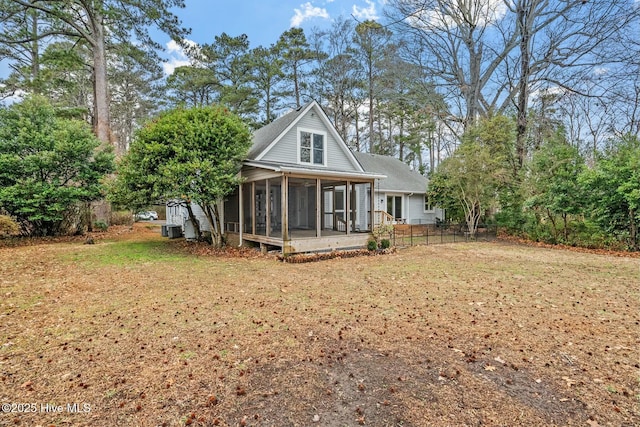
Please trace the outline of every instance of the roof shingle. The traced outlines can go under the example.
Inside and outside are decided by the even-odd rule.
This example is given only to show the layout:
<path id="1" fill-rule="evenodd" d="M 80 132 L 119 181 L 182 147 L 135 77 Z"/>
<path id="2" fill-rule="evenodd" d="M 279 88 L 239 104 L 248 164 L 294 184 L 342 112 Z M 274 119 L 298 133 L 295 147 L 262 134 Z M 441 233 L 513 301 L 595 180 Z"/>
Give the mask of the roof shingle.
<path id="1" fill-rule="evenodd" d="M 379 189 L 382 191 L 393 191 L 407 193 L 426 193 L 428 183 L 428 179 L 419 173 L 410 169 L 409 166 L 394 157 L 360 152 L 355 152 L 354 154 L 366 172 L 382 174 L 388 177 L 379 181 Z"/>

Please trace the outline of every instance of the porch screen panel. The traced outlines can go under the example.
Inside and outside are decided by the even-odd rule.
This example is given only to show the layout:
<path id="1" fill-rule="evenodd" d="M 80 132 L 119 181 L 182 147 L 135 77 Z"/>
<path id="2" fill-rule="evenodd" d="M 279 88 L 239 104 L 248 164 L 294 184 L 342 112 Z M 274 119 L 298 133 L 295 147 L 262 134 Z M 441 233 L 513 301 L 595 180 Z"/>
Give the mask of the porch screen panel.
<path id="1" fill-rule="evenodd" d="M 280 177 L 269 180 L 269 215 L 270 219 L 269 224 L 269 236 L 281 238 L 282 236 L 282 179 Z"/>
<path id="2" fill-rule="evenodd" d="M 292 178 L 288 180 L 288 229 L 290 238 L 309 238 L 317 236 L 316 223 L 316 179 Z"/>
<path id="3" fill-rule="evenodd" d="M 242 185 L 243 201 L 243 233 L 253 234 L 253 226 L 252 203 L 252 183 L 246 183 Z"/>
<path id="4" fill-rule="evenodd" d="M 335 181 L 323 180 L 321 184 L 322 190 L 322 222 L 323 236 L 339 234 L 346 234 L 347 230 L 347 224 L 346 199 L 348 191 L 345 181 Z"/>
<path id="5" fill-rule="evenodd" d="M 361 183 L 355 185 L 355 202 L 353 207 L 352 205 L 353 216 L 355 224 L 354 225 L 355 232 L 371 232 L 371 183 Z"/>
<path id="6" fill-rule="evenodd" d="M 256 229 L 254 234 L 259 235 L 266 235 L 267 215 L 267 203 L 266 184 L 266 180 L 259 181 L 255 182 L 255 219 L 256 217 L 255 225 Z"/>
<path id="7" fill-rule="evenodd" d="M 333 187 L 323 187 L 322 208 L 322 216 L 323 220 L 322 225 L 322 229 L 331 230 L 334 226 L 334 218 L 333 212 L 334 206 L 333 199 L 334 201 Z"/>
<path id="8" fill-rule="evenodd" d="M 239 232 L 239 192 L 237 188 L 224 202 L 224 222 L 225 220 L 224 228 L 225 232 Z"/>

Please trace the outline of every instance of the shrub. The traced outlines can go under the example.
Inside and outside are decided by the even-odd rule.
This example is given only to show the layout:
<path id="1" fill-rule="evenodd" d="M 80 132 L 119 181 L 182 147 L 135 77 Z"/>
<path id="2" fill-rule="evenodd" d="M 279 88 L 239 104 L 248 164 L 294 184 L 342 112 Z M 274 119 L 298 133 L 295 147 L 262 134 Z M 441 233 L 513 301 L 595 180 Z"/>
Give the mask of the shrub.
<path id="1" fill-rule="evenodd" d="M 124 225 L 128 226 L 132 225 L 134 221 L 132 213 L 129 211 L 119 211 L 115 212 L 112 212 L 110 220 L 110 225 Z"/>
<path id="2" fill-rule="evenodd" d="M 378 247 L 377 241 L 373 240 L 369 240 L 367 243 L 367 248 L 369 251 L 373 251 L 377 249 Z"/>
<path id="3" fill-rule="evenodd" d="M 376 239 L 380 239 L 384 236 L 388 236 L 389 237 L 393 234 L 394 230 L 394 226 L 390 224 L 389 224 L 384 225 L 382 224 L 377 226 L 373 229 L 373 235 Z"/>
<path id="4" fill-rule="evenodd" d="M 67 232 L 77 232 L 77 216 L 69 217 L 69 213 L 75 214 L 78 210 L 77 205 L 87 201 L 100 199 L 102 195 L 102 178 L 114 170 L 114 156 L 110 144 L 102 145 L 92 132 L 91 128 L 85 121 L 64 119 L 58 116 L 55 109 L 45 98 L 33 97 L 0 110 L 0 206 L 20 223 L 24 233 L 45 236 L 55 235 Z"/>
<path id="5" fill-rule="evenodd" d="M 391 245 L 391 243 L 389 239 L 382 239 L 380 243 L 380 247 L 383 249 L 388 249 Z"/>
<path id="6" fill-rule="evenodd" d="M 94 222 L 94 228 L 100 231 L 107 231 L 108 227 L 109 227 L 107 223 L 105 221 L 101 220 Z"/>
<path id="7" fill-rule="evenodd" d="M 20 228 L 18 224 L 11 217 L 7 215 L 0 215 L 0 237 L 5 236 L 18 235 L 20 232 Z"/>

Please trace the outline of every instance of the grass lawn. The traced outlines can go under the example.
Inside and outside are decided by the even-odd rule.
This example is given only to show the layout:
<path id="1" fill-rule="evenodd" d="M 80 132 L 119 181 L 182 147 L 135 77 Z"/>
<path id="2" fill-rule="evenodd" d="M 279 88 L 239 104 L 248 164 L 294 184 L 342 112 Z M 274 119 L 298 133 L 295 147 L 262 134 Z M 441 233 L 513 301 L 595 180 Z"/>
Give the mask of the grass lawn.
<path id="1" fill-rule="evenodd" d="M 640 426 L 640 259 L 499 243 L 463 243 L 406 248 L 390 255 L 333 260 L 303 264 L 281 263 L 269 256 L 238 257 L 194 254 L 184 243 L 160 238 L 158 229 L 137 224 L 135 230 L 97 239 L 96 245 L 83 245 L 81 241 L 34 242 L 27 246 L 0 248 L 0 403 L 4 404 L 0 424 L 30 426 L 361 426 Z"/>

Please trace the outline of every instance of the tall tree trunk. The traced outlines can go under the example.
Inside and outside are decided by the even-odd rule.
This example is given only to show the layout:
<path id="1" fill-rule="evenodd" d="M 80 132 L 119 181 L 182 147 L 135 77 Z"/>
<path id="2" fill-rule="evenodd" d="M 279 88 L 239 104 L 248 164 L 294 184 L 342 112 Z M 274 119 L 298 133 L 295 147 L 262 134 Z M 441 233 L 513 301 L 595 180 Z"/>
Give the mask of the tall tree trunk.
<path id="1" fill-rule="evenodd" d="M 639 249 L 640 245 L 638 241 L 638 226 L 636 220 L 636 211 L 630 207 L 629 211 L 630 227 L 630 244 L 633 249 Z"/>
<path id="2" fill-rule="evenodd" d="M 519 0 L 517 11 L 517 19 L 520 35 L 520 76 L 518 92 L 517 109 L 517 122 L 516 145 L 517 167 L 516 174 L 522 167 L 525 161 L 526 154 L 526 134 L 528 125 L 527 116 L 529 93 L 529 81 L 531 72 L 530 65 L 530 39 L 531 25 L 529 17 L 529 13 L 531 6 L 528 0 Z"/>
<path id="3" fill-rule="evenodd" d="M 98 139 L 105 144 L 111 144 L 109 101 L 108 88 L 107 65 L 105 42 L 105 30 L 101 13 L 96 10 L 94 18 L 91 21 L 94 39 L 93 53 L 94 83 L 94 131 Z"/>
<path id="4" fill-rule="evenodd" d="M 557 231 L 557 227 L 556 223 L 555 218 L 549 209 L 547 207 L 547 215 L 552 224 L 553 228 L 553 232 L 554 238 L 557 242 L 557 236 L 558 232 Z"/>
<path id="5" fill-rule="evenodd" d="M 31 46 L 31 75 L 34 92 L 40 95 L 42 91 L 38 82 L 39 77 L 40 65 L 39 60 L 40 56 L 39 47 L 39 41 L 38 34 L 39 36 L 38 23 L 38 11 L 34 10 L 28 10 L 27 14 L 31 20 L 31 35 L 32 39 Z"/>
<path id="6" fill-rule="evenodd" d="M 374 119 L 373 80 L 373 66 L 371 56 L 369 56 L 368 73 L 368 85 L 369 107 L 369 116 L 368 120 L 369 132 L 369 152 L 375 154 L 376 152 L 374 140 Z"/>
<path id="7" fill-rule="evenodd" d="M 399 138 L 398 151 L 399 149 L 398 157 L 400 161 L 404 161 L 404 138 L 403 140 L 404 132 L 404 115 L 400 115 L 399 134 Z"/>
<path id="8" fill-rule="evenodd" d="M 355 132 L 355 147 L 357 152 L 361 151 L 360 135 L 359 124 L 359 115 L 357 107 L 356 107 L 354 111 L 354 116 L 355 124 L 354 122 Z"/>
<path id="9" fill-rule="evenodd" d="M 429 129 L 428 133 L 429 137 L 429 171 L 430 173 L 434 171 L 435 169 L 436 154 L 436 150 L 434 138 L 434 129 Z"/>
<path id="10" fill-rule="evenodd" d="M 220 214 L 218 206 L 218 202 L 215 202 L 211 204 L 206 204 L 202 207 L 209 222 L 211 233 L 212 245 L 217 248 L 221 248 L 224 244 L 223 233 L 223 229 L 221 221 Z"/>
<path id="11" fill-rule="evenodd" d="M 296 108 L 300 108 L 301 106 L 299 82 L 298 73 L 298 67 L 297 63 L 293 63 L 293 71 L 294 87 L 296 103 Z"/>

